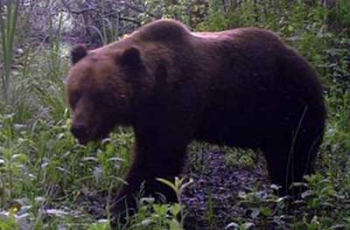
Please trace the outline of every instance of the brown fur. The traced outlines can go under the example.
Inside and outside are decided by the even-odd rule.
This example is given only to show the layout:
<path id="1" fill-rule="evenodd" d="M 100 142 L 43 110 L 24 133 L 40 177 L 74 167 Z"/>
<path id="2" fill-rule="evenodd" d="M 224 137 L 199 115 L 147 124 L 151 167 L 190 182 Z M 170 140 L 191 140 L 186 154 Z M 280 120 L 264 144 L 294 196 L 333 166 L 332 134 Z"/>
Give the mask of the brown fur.
<path id="1" fill-rule="evenodd" d="M 229 146 L 258 149 L 262 150 L 266 156 L 268 169 L 272 182 L 282 186 L 281 193 L 291 192 L 286 188 L 292 181 L 301 181 L 304 174 L 313 172 L 313 163 L 323 136 L 326 114 L 321 83 L 314 71 L 306 61 L 294 51 L 281 42 L 279 38 L 267 30 L 247 28 L 213 33 L 193 33 L 177 21 L 161 20 L 144 26 L 130 36 L 124 39 L 84 54 L 81 47 L 73 49 L 72 56 L 73 64 L 68 79 L 68 95 L 73 114 L 73 124 L 72 131 L 81 143 L 105 137 L 117 125 L 131 125 L 135 133 L 135 158 L 126 179 L 127 183 L 115 198 L 112 211 L 115 216 L 125 210 L 125 200 L 130 208 L 134 208 L 135 204 L 132 197 L 139 189 L 140 184 L 146 180 L 145 193 L 162 192 L 171 202 L 176 200 L 174 193 L 165 186 L 155 182 L 154 178 L 172 178 L 180 173 L 188 144 L 194 139 Z"/>

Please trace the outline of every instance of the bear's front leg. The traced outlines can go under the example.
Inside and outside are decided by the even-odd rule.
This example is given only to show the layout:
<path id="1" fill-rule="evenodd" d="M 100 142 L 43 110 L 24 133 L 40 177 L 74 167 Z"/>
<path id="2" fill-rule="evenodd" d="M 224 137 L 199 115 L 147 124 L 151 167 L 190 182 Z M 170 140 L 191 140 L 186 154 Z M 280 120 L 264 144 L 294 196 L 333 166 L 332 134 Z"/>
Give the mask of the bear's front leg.
<path id="1" fill-rule="evenodd" d="M 117 226 L 118 223 L 125 223 L 127 217 L 136 214 L 137 202 L 135 198 L 139 193 L 141 184 L 144 183 L 144 196 L 153 196 L 158 200 L 163 196 L 165 197 L 167 202 L 177 202 L 177 197 L 174 191 L 168 186 L 156 180 L 156 178 L 162 178 L 173 181 L 174 177 L 178 176 L 181 171 L 186 150 L 187 145 L 171 145 L 163 139 L 156 140 L 151 134 L 148 138 L 141 138 L 136 136 L 135 153 L 134 159 L 131 167 L 125 179 L 127 184 L 123 186 L 118 195 L 114 199 L 110 210 L 112 215 L 112 226 Z"/>

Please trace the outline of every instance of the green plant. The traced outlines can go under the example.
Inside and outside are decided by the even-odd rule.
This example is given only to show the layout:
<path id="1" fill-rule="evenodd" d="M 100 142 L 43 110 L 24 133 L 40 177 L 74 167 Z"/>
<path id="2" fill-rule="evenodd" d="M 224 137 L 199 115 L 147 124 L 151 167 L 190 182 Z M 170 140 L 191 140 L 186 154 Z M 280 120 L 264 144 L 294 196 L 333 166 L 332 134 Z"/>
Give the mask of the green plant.
<path id="1" fill-rule="evenodd" d="M 214 209 L 215 203 L 214 203 L 215 201 L 212 194 L 212 193 L 211 189 L 209 192 L 208 201 L 208 209 L 206 213 L 208 221 L 210 224 L 209 228 L 211 229 L 215 229 L 217 228 L 216 225 L 217 224 L 215 220 L 216 219 L 215 216 Z"/>
<path id="2" fill-rule="evenodd" d="M 179 230 L 184 229 L 184 221 L 186 216 L 183 205 L 181 203 L 167 204 L 155 204 L 153 198 L 141 198 L 139 202 L 139 209 L 137 215 L 130 220 L 131 224 L 130 229 L 142 229 L 146 230 L 151 229 L 162 229 Z M 177 196 L 180 202 L 180 196 L 184 188 L 185 188 L 194 181 L 190 179 L 188 182 L 185 182 L 185 177 L 181 178 L 180 179 L 176 177 L 174 182 L 159 178 L 157 180 L 165 184 L 171 188 L 175 192 Z"/>
<path id="3" fill-rule="evenodd" d="M 180 195 L 186 187 L 192 183 L 193 183 L 193 179 L 191 179 L 187 182 L 185 182 L 186 177 L 182 177 L 182 178 L 175 177 L 175 180 L 173 184 L 171 181 L 170 181 L 160 178 L 156 179 L 159 181 L 167 185 L 171 188 L 173 189 L 177 196 L 177 200 L 180 201 L 181 199 Z M 185 214 L 183 209 L 181 209 L 181 216 L 180 225 L 183 226 L 184 224 Z"/>
<path id="4" fill-rule="evenodd" d="M 100 223 L 93 223 L 89 228 L 89 230 L 111 230 L 111 227 L 109 222 L 103 221 L 98 222 Z"/>
<path id="5" fill-rule="evenodd" d="M 338 27 L 343 28 L 344 28 L 343 30 L 347 33 L 349 33 L 350 19 L 350 14 L 349 10 L 348 10 L 350 6 L 350 2 L 346 0 L 341 0 L 336 3 L 338 3 L 336 8 L 331 12 L 330 13 L 331 19 L 341 25 L 337 25 Z"/>
<path id="6" fill-rule="evenodd" d="M 0 213 L 0 229 L 5 230 L 19 230 L 20 228 L 20 227 L 17 223 L 15 216 L 15 214 L 11 211 L 6 215 Z"/>
<path id="7" fill-rule="evenodd" d="M 349 205 L 346 201 L 346 196 L 342 195 L 340 192 L 335 190 L 334 183 L 329 177 L 317 173 L 314 175 L 306 176 L 308 190 L 302 193 L 300 199 L 294 202 L 295 207 L 294 216 L 299 216 L 300 221 L 294 224 L 296 229 L 332 229 L 337 228 L 341 229 L 348 226 L 346 223 L 346 218 L 349 214 Z"/>
<path id="8" fill-rule="evenodd" d="M 248 193 L 244 192 L 240 192 L 238 197 L 242 200 L 237 203 L 237 206 L 243 207 L 246 211 L 247 219 L 249 223 L 254 223 L 254 225 L 267 229 L 272 226 L 285 227 L 287 223 L 283 219 L 279 218 L 273 219 L 270 217 L 277 216 L 281 216 L 287 207 L 287 197 L 283 197 L 281 198 L 270 193 L 265 191 L 253 191 Z M 277 187 L 272 184 L 271 188 L 276 191 Z M 243 221 L 238 218 L 238 223 Z"/>
<path id="9" fill-rule="evenodd" d="M 0 28 L 2 48 L 2 57 L 3 67 L 2 65 L 3 70 L 2 77 L 2 95 L 6 105 L 8 105 L 10 98 L 9 93 L 10 95 L 11 79 L 11 71 L 13 55 L 15 36 L 15 32 L 18 15 L 18 10 L 20 2 L 19 0 L 12 1 L 8 1 L 4 4 L 0 2 Z"/>
<path id="10" fill-rule="evenodd" d="M 248 149 L 250 150 L 244 149 L 235 149 L 223 148 L 225 153 L 225 158 L 226 164 L 230 167 L 238 166 L 243 167 L 250 168 L 254 167 L 256 163 L 257 154 L 255 151 Z"/>
<path id="11" fill-rule="evenodd" d="M 39 54 L 43 57 L 38 57 L 41 63 L 44 59 L 48 60 L 48 66 L 47 64 L 40 66 L 42 64 L 38 64 L 42 69 L 30 84 L 30 89 L 34 91 L 36 96 L 37 100 L 39 100 L 40 104 L 46 108 L 51 116 L 52 117 L 56 116 L 56 120 L 60 119 L 64 115 L 68 113 L 66 102 L 64 79 L 68 70 L 68 63 L 64 56 L 67 52 L 64 48 L 61 42 L 61 37 L 60 33 L 64 23 L 63 19 L 63 15 L 61 14 L 58 19 L 57 28 L 53 26 L 55 18 L 53 17 L 50 18 L 49 31 L 50 32 L 49 39 L 49 50 L 41 50 Z"/>
<path id="12" fill-rule="evenodd" d="M 6 198 L 13 199 L 16 185 L 18 187 L 18 180 L 22 180 L 25 178 L 24 174 L 23 169 L 28 161 L 27 155 L 23 154 L 22 151 L 23 145 L 25 145 L 25 140 L 19 140 L 15 138 L 16 133 L 14 121 L 13 122 L 14 114 L 2 116 L 0 118 L 0 123 L 2 126 L 4 131 L 1 133 L 0 138 L 3 142 L 3 146 L 0 146 L 0 177 L 1 175 L 0 183 L 1 187 L 0 188 L 2 194 L 1 199 L 3 205 Z"/>

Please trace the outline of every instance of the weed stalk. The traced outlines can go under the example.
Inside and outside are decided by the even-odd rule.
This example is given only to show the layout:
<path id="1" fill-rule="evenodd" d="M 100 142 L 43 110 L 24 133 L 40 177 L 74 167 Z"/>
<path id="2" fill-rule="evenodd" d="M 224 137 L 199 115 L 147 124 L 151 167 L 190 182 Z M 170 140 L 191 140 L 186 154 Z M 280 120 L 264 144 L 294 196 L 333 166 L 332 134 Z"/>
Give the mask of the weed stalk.
<path id="1" fill-rule="evenodd" d="M 2 92 L 5 103 L 7 106 L 9 103 L 10 79 L 14 45 L 15 36 L 15 32 L 17 21 L 18 16 L 19 0 L 8 1 L 9 0 L 4 3 L 0 3 L 0 28 L 2 48 L 3 73 L 1 78 L 2 82 Z"/>

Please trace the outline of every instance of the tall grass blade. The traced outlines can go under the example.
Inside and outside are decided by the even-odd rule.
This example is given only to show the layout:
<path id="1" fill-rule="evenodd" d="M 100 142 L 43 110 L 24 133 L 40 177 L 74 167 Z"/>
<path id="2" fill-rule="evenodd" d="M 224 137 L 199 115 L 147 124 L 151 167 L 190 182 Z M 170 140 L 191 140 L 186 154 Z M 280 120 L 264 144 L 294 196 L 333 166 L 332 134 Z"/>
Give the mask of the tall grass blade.
<path id="1" fill-rule="evenodd" d="M 9 102 L 9 93 L 11 85 L 11 68 L 12 64 L 13 54 L 15 35 L 15 31 L 17 22 L 19 5 L 19 0 L 15 0 L 11 1 L 7 1 L 4 5 L 0 3 L 0 28 L 2 48 L 2 55 L 3 69 L 1 77 L 2 92 L 3 100 L 7 106 Z"/>

